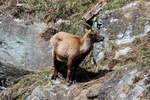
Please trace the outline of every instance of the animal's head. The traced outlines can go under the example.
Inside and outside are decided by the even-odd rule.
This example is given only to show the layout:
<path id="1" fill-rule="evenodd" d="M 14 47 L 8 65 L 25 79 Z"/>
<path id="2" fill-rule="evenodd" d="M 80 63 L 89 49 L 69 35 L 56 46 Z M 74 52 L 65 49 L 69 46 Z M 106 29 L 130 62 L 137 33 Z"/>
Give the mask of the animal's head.
<path id="1" fill-rule="evenodd" d="M 89 29 L 91 30 L 89 30 L 85 33 L 87 36 L 88 37 L 94 42 L 99 42 L 104 40 L 104 37 L 102 36 L 103 35 L 97 34 L 95 30 Z"/>

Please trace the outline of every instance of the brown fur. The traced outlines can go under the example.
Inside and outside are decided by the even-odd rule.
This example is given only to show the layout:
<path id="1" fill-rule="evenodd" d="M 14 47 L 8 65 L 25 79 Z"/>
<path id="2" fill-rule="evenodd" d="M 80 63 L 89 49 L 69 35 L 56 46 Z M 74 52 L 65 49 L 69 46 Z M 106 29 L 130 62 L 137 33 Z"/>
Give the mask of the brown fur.
<path id="1" fill-rule="evenodd" d="M 72 74 L 76 72 L 76 67 L 85 57 L 90 51 L 92 48 L 94 43 L 97 42 L 102 41 L 104 38 L 101 36 L 97 34 L 93 34 L 94 31 L 92 30 L 90 30 L 86 32 L 82 38 L 82 36 L 74 35 L 64 32 L 60 32 L 56 34 L 51 38 L 50 43 L 52 47 L 52 52 L 54 63 L 54 73 L 52 77 L 54 79 L 58 76 L 58 72 L 57 69 L 59 66 L 57 65 L 57 61 L 66 62 L 67 66 L 67 81 L 71 81 L 74 75 Z"/>

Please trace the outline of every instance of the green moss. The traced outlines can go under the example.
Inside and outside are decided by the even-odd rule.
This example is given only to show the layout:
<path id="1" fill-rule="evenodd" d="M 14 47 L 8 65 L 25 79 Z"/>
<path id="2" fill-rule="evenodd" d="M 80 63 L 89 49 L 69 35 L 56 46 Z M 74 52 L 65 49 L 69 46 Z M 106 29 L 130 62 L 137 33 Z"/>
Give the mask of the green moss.
<path id="1" fill-rule="evenodd" d="M 141 41 L 140 38 L 136 38 L 133 42 L 134 44 L 138 44 L 142 42 Z"/>
<path id="2" fill-rule="evenodd" d="M 149 87 L 148 85 L 147 90 L 150 91 L 150 86 Z"/>
<path id="3" fill-rule="evenodd" d="M 115 51 L 113 50 L 109 52 L 107 52 L 107 53 L 102 64 L 104 66 L 108 64 L 109 69 L 110 68 L 116 66 L 123 66 L 129 64 L 135 64 L 139 65 L 139 69 L 141 66 L 141 68 L 146 66 L 150 66 L 150 49 L 149 40 L 150 34 L 146 35 L 146 36 L 141 38 L 137 38 L 133 43 L 128 44 L 131 48 L 132 46 L 132 50 L 133 51 L 129 52 L 129 54 L 122 56 L 117 59 L 113 59 L 113 58 Z"/>
<path id="4" fill-rule="evenodd" d="M 0 6 L 4 4 L 6 0 L 0 0 Z"/>
<path id="5" fill-rule="evenodd" d="M 132 85 L 128 85 L 130 89 L 133 89 L 134 87 L 134 85 L 130 84 Z"/>
<path id="6" fill-rule="evenodd" d="M 113 59 L 112 60 L 110 63 L 110 65 L 115 65 L 120 62 L 118 61 L 120 60 Z"/>
<path id="7" fill-rule="evenodd" d="M 140 58 L 140 62 L 142 66 L 150 66 L 150 45 L 148 44 L 149 40 L 148 41 L 149 36 L 147 36 L 144 42 L 138 49 L 139 54 Z"/>
<path id="8" fill-rule="evenodd" d="M 140 49 L 141 52 L 144 52 L 149 50 L 150 49 L 144 46 L 141 46 Z"/>
<path id="9" fill-rule="evenodd" d="M 113 42 L 110 40 L 109 39 L 108 43 L 110 47 L 110 49 L 114 50 L 117 49 L 117 45 Z"/>
<path id="10" fill-rule="evenodd" d="M 135 57 L 126 57 L 120 60 L 119 61 L 119 62 L 114 65 L 118 64 L 116 65 L 120 66 L 123 66 L 136 61 L 138 59 Z"/>
<path id="11" fill-rule="evenodd" d="M 64 31 L 69 32 L 74 34 L 77 33 L 81 32 L 80 27 L 81 21 L 81 17 L 98 2 L 95 2 L 97 1 L 91 2 L 88 0 L 61 0 L 63 1 L 55 0 L 21 0 L 20 3 L 24 4 L 23 6 L 19 7 L 9 7 L 1 9 L 0 8 L 0 12 L 5 13 L 5 12 L 13 15 L 13 16 L 21 18 L 25 16 L 23 15 L 29 15 L 35 18 L 40 19 L 47 23 L 52 22 L 56 22 L 60 19 L 66 20 L 70 20 L 70 26 L 66 25 L 65 25 L 58 31 Z M 3 4 L 4 5 L 6 6 L 6 1 L 4 1 Z"/>
<path id="12" fill-rule="evenodd" d="M 50 81 L 51 83 L 50 77 L 49 77 L 51 73 L 52 72 L 45 71 L 43 72 L 36 73 L 28 75 L 27 75 L 23 77 L 22 78 L 19 82 L 12 87 L 9 88 L 5 91 L 9 93 L 14 100 L 24 100 L 26 96 L 30 95 L 33 89 L 39 86 L 43 86 L 49 83 Z"/>

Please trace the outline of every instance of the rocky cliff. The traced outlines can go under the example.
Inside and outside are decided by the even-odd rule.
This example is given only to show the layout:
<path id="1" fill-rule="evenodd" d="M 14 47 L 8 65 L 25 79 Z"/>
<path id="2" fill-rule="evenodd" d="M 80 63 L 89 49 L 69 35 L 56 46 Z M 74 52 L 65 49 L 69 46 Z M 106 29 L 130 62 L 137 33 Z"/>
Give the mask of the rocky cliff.
<path id="1" fill-rule="evenodd" d="M 90 53 L 94 53 L 92 58 L 90 54 L 87 57 L 82 63 L 78 69 L 77 74 L 77 83 L 69 87 L 62 83 L 63 79 L 59 79 L 55 81 L 50 80 L 51 72 L 46 69 L 38 73 L 32 73 L 23 77 L 19 82 L 13 86 L 7 89 L 0 92 L 0 98 L 3 100 L 107 100 L 150 100 L 150 35 L 150 2 L 146 0 L 138 0 L 130 3 L 120 8 L 109 10 L 100 10 L 99 13 L 90 18 L 87 22 L 93 22 L 89 24 L 97 31 L 97 32 L 105 37 L 104 42 L 98 43 L 94 45 L 94 50 Z M 15 19 L 11 19 L 13 24 L 6 23 L 6 27 L 5 24 L 0 24 L 2 27 L 1 34 L 5 37 L 1 38 L 1 51 L 0 51 L 3 63 L 9 62 L 11 65 L 22 66 L 27 65 L 27 69 L 36 69 L 43 66 L 47 66 L 51 63 L 46 59 L 50 59 L 47 53 L 49 53 L 49 49 L 47 46 L 47 41 L 37 38 L 42 30 L 46 27 L 45 24 L 39 24 L 35 23 L 31 25 L 26 25 L 22 24 L 22 21 Z M 5 23 L 4 22 L 8 17 L 2 19 L 1 23 Z M 16 54 L 15 47 L 19 48 L 18 49 Z M 92 64 L 95 59 L 96 65 Z M 35 65 L 35 67 L 30 67 L 30 65 Z M 30 57 L 34 57 L 31 60 Z M 13 30 L 14 28 L 18 30 Z M 13 58 L 16 57 L 16 59 Z"/>

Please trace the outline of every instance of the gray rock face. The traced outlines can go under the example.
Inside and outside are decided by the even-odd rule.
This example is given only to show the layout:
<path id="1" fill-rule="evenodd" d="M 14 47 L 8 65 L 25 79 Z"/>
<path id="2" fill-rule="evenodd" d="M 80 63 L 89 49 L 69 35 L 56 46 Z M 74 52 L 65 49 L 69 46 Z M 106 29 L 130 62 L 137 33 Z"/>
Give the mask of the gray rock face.
<path id="1" fill-rule="evenodd" d="M 44 23 L 40 22 L 34 22 L 33 24 L 27 25 L 26 25 L 24 20 L 12 18 L 11 16 L 5 16 L 1 15 L 0 18 L 0 62 L 7 64 L 11 64 L 16 67 L 19 68 L 27 70 L 34 70 L 36 71 L 45 67 L 49 66 L 51 62 L 50 53 L 50 49 L 48 46 L 48 42 L 41 39 L 40 34 L 47 26 Z"/>
<path id="2" fill-rule="evenodd" d="M 144 36 L 150 32 L 150 22 L 149 24 L 150 18 L 150 2 L 142 1 L 137 1 L 127 5 L 122 8 L 106 11 L 103 13 L 99 15 L 94 18 L 93 28 L 97 29 L 99 33 L 105 36 L 105 41 L 104 45 L 107 52 L 108 51 L 110 51 L 112 47 L 108 41 L 111 40 L 118 45 L 119 45 L 132 42 L 135 38 L 138 38 Z M 95 46 L 94 53 L 96 61 L 100 61 L 102 59 L 101 55 L 102 55 L 101 49 L 105 54 L 105 50 L 103 50 L 101 48 L 101 44 L 96 44 Z"/>
<path id="3" fill-rule="evenodd" d="M 32 91 L 31 95 L 24 99 L 27 100 L 149 100 L 150 98 L 149 94 L 150 80 L 150 75 L 149 66 L 142 68 L 136 65 L 129 65 L 127 66 L 123 66 L 118 70 L 112 73 L 114 73 L 113 75 L 109 74 L 100 79 L 96 81 L 83 84 L 76 84 L 69 87 L 64 84 L 54 84 L 52 85 L 51 83 L 45 86 L 41 86 L 36 88 Z M 102 81 L 104 81 L 105 80 L 104 84 Z M 99 89 L 99 93 L 98 91 Z"/>
<path id="4" fill-rule="evenodd" d="M 89 86 L 90 84 L 91 83 L 87 84 L 88 87 L 85 86 L 87 85 L 83 85 L 83 86 L 81 85 L 80 87 L 80 84 L 73 85 L 70 87 L 66 86 L 68 85 L 60 84 L 54 84 L 56 85 L 49 84 L 45 86 L 38 87 L 33 90 L 31 95 L 24 99 L 27 100 L 90 100 L 86 97 L 89 95 L 94 95 L 98 93 L 98 91 L 100 83 L 96 83 L 96 81 L 94 84 L 89 87 L 88 84 Z"/>
<path id="5" fill-rule="evenodd" d="M 6 86 L 6 87 L 11 85 L 15 83 L 14 82 L 22 76 L 29 73 L 28 71 L 38 71 L 46 67 L 50 66 L 51 62 L 51 58 L 50 47 L 48 47 L 48 41 L 47 41 L 42 38 L 41 37 L 41 32 L 44 32 L 42 31 L 48 27 L 43 23 L 41 22 L 35 22 L 32 24 L 26 24 L 26 21 L 22 19 L 16 19 L 11 16 L 1 15 L 0 16 L 0 86 Z"/>
<path id="6" fill-rule="evenodd" d="M 138 67 L 139 66 L 130 67 L 126 68 L 128 67 L 123 66 L 123 68 L 119 70 L 115 73 L 114 73 L 110 79 L 101 86 L 98 98 L 100 99 L 98 100 L 146 100 L 150 99 L 148 95 L 145 97 L 142 95 L 146 94 L 144 91 L 148 93 L 149 93 L 148 86 L 149 88 L 150 84 L 145 84 L 146 81 L 150 81 L 150 74 L 149 67 L 146 67 L 139 70 Z"/>
<path id="7" fill-rule="evenodd" d="M 16 82 L 17 82 L 20 77 L 24 75 L 31 73 L 30 72 L 26 70 L 17 68 L 14 66 L 10 64 L 2 63 L 0 61 L 0 86 L 3 86 L 1 87 L 0 87 L 1 89 L 0 90 L 3 89 L 5 88 L 3 87 L 7 87 L 12 85 Z"/>
<path id="8" fill-rule="evenodd" d="M 68 89 L 67 86 L 62 85 L 58 85 L 56 86 L 51 86 L 43 87 L 39 87 L 35 88 L 30 96 L 25 99 L 28 100 L 45 100 L 43 99 L 50 100 L 69 100 L 72 98 L 68 96 L 72 96 L 69 94 L 70 89 L 69 91 L 69 87 Z"/>

